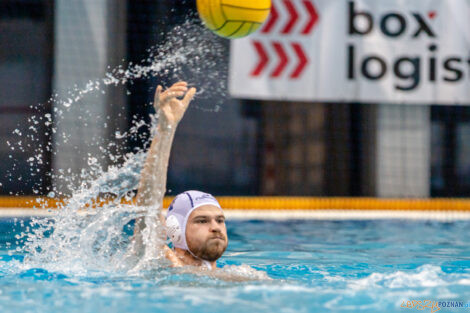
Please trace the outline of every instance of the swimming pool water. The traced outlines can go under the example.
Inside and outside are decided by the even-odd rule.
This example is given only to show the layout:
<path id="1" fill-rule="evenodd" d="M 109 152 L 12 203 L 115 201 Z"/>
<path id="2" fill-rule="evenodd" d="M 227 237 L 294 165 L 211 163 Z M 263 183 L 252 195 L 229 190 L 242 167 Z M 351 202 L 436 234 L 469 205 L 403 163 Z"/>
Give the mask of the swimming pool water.
<path id="1" fill-rule="evenodd" d="M 401 308 L 403 301 L 421 300 L 470 302 L 470 221 L 447 222 L 394 220 L 347 221 L 228 221 L 229 246 L 218 266 L 246 264 L 267 273 L 274 281 L 231 282 L 181 273 L 174 269 L 151 270 L 133 276 L 112 272 L 91 272 L 48 271 L 43 268 L 24 268 L 24 254 L 14 251 L 17 245 L 15 235 L 28 227 L 28 220 L 1 219 L 0 224 L 0 312 L 250 312 L 412 312 L 418 309 Z M 441 308 L 440 312 L 470 312 L 470 308 Z M 427 307 L 423 312 L 432 312 Z"/>

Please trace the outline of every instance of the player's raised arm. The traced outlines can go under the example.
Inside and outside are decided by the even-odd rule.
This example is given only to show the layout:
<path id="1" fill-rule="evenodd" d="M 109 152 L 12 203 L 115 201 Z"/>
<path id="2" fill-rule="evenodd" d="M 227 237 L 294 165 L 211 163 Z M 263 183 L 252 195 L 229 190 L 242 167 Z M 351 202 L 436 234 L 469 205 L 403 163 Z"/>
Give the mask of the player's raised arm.
<path id="1" fill-rule="evenodd" d="M 138 188 L 136 203 L 139 206 L 154 207 L 158 210 L 157 215 L 161 217 L 161 212 L 163 200 L 166 190 L 167 171 L 169 158 L 174 135 L 177 127 L 196 91 L 195 87 L 188 90 L 187 82 L 178 82 L 163 92 L 162 87 L 158 86 L 155 93 L 154 106 L 159 118 L 156 134 L 151 143 L 142 172 Z M 137 246 L 142 246 L 141 230 L 145 227 L 144 219 L 140 218 L 136 222 L 134 241 Z"/>

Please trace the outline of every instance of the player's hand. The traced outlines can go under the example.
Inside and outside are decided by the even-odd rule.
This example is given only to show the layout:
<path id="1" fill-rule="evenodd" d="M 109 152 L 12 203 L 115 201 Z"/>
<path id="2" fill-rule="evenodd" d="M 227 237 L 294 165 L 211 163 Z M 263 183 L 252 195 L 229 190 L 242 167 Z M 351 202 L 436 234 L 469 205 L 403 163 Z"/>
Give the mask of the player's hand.
<path id="1" fill-rule="evenodd" d="M 154 100 L 154 106 L 156 111 L 160 111 L 160 119 L 167 125 L 176 126 L 182 118 L 196 92 L 196 88 L 191 88 L 188 90 L 187 82 L 181 81 L 174 84 L 169 88 L 162 92 L 162 86 L 159 85 L 156 90 Z"/>

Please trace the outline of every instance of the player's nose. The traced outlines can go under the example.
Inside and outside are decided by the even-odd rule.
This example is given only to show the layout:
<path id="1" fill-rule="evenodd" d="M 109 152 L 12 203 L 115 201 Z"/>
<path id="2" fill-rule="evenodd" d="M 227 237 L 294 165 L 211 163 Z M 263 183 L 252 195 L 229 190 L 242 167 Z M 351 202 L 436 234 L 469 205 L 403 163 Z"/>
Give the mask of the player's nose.
<path id="1" fill-rule="evenodd" d="M 221 227 L 220 223 L 218 223 L 216 219 L 212 219 L 211 222 L 210 226 L 210 230 L 214 232 L 219 232 L 221 231 Z"/>

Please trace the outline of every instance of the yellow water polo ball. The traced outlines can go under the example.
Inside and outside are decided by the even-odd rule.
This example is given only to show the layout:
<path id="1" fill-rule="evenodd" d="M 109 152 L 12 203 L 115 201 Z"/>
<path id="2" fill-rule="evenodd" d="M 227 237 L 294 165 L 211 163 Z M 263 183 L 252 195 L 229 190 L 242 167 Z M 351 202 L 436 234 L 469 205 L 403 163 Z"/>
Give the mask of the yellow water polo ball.
<path id="1" fill-rule="evenodd" d="M 197 8 L 200 17 L 206 26 L 215 33 L 220 36 L 233 39 L 247 36 L 256 31 L 263 23 L 267 18 L 270 12 L 271 6 L 271 0 L 197 0 Z"/>

